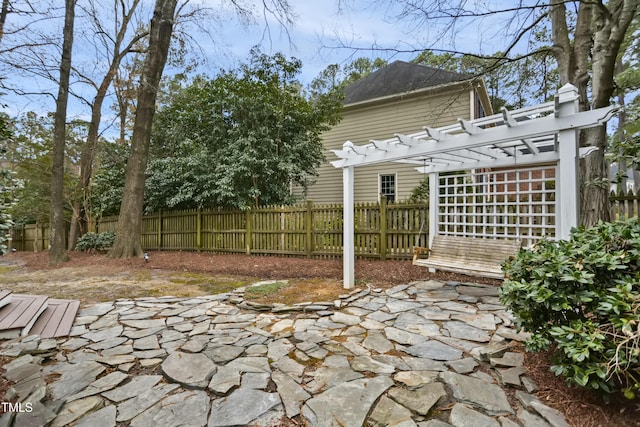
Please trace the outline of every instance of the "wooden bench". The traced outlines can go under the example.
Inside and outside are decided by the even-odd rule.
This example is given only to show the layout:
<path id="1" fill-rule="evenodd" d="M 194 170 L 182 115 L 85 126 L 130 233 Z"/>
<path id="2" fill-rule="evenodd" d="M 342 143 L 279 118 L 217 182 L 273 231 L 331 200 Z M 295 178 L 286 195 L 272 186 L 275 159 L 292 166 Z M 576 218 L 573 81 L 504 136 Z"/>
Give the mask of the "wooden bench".
<path id="1" fill-rule="evenodd" d="M 433 269 L 492 278 L 503 279 L 504 275 L 501 268 L 501 263 L 507 258 L 516 254 L 521 246 L 520 240 L 506 239 L 489 239 L 440 235 L 435 235 L 431 249 L 415 247 L 413 264 Z M 429 255 L 425 259 L 424 255 Z"/>

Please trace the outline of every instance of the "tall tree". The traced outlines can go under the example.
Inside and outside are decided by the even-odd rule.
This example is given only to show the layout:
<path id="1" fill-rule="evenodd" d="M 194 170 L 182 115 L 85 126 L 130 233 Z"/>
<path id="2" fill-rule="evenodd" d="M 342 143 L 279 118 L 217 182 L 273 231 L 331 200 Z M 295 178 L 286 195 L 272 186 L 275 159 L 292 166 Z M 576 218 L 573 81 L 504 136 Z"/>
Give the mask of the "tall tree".
<path id="1" fill-rule="evenodd" d="M 83 9 L 91 19 L 94 29 L 92 33 L 92 40 L 98 40 L 95 44 L 96 52 L 109 58 L 108 65 L 101 79 L 95 80 L 88 74 L 80 73 L 83 80 L 96 90 L 92 100 L 85 102 L 90 106 L 91 114 L 86 140 L 81 152 L 79 186 L 83 198 L 72 206 L 72 214 L 69 238 L 69 250 L 73 248 L 78 237 L 85 231 L 83 225 L 88 222 L 87 216 L 89 212 L 89 191 L 95 157 L 99 140 L 99 133 L 102 117 L 102 108 L 107 92 L 113 81 L 123 59 L 149 32 L 145 29 L 138 29 L 130 35 L 133 18 L 141 0 L 133 0 L 129 5 L 125 2 L 115 2 L 112 6 L 114 10 L 114 15 L 110 24 L 115 24 L 115 34 L 110 34 L 108 26 L 103 23 L 101 17 L 107 14 L 95 0 L 91 0 Z"/>
<path id="2" fill-rule="evenodd" d="M 610 0 L 606 5 L 601 2 L 579 2 L 575 26 L 572 32 L 569 26 L 570 17 L 564 1 L 558 0 L 550 0 L 550 13 L 554 53 L 557 60 L 561 83 L 572 83 L 577 87 L 580 95 L 581 110 L 604 107 L 610 105 L 615 86 L 614 79 L 617 60 L 627 30 L 638 10 L 639 4 L 638 0 Z M 605 155 L 608 140 L 605 125 L 581 131 L 581 145 L 596 146 L 598 150 L 585 158 L 581 165 L 582 188 L 581 201 L 582 224 L 593 225 L 599 220 L 609 220 L 609 192 L 608 171 Z"/>
<path id="3" fill-rule="evenodd" d="M 124 193 L 116 233 L 116 239 L 112 249 L 108 255 L 112 258 L 122 258 L 141 257 L 143 253 L 140 240 L 141 221 L 143 210 L 145 177 L 156 97 L 169 50 L 173 26 L 173 20 L 178 0 L 156 0 L 153 16 L 150 27 L 149 46 L 141 77 L 131 147 L 131 151 L 127 165 Z"/>
<path id="4" fill-rule="evenodd" d="M 156 114 L 152 144 L 152 159 L 149 165 L 145 201 L 147 209 L 154 210 L 170 208 L 179 209 L 210 207 L 229 207 L 247 209 L 260 205 L 290 203 L 292 199 L 290 189 L 292 183 L 305 187 L 308 177 L 316 175 L 316 169 L 324 158 L 321 134 L 337 122 L 341 108 L 341 91 L 335 90 L 313 96 L 306 95 L 297 79 L 302 65 L 298 59 L 286 59 L 282 54 L 266 55 L 254 49 L 249 63 L 241 66 L 239 70 L 222 73 L 210 82 L 199 77 L 188 87 L 172 94 L 172 102 Z"/>
<path id="5" fill-rule="evenodd" d="M 15 172 L 16 179 L 21 182 L 21 186 L 14 191 L 18 199 L 11 207 L 11 211 L 13 218 L 16 222 L 28 224 L 33 222 L 46 223 L 50 221 L 51 205 L 52 152 L 54 123 L 54 114 L 40 115 L 30 112 L 20 116 L 11 122 L 11 130 L 14 136 L 8 141 L 6 160 L 9 168 Z M 86 134 L 86 125 L 82 122 L 69 122 L 67 126 L 65 141 L 65 157 L 64 200 L 65 211 L 79 198 L 77 192 L 78 179 L 77 170 L 79 155 L 79 150 Z"/>
<path id="6" fill-rule="evenodd" d="M 54 126 L 54 133 L 52 153 L 51 207 L 49 264 L 54 265 L 68 260 L 66 249 L 66 229 L 64 219 L 64 165 L 67 109 L 71 68 L 71 61 L 73 42 L 73 32 L 76 0 L 65 0 L 65 18 L 63 32 L 63 41 L 58 95 L 56 101 L 56 108 Z"/>

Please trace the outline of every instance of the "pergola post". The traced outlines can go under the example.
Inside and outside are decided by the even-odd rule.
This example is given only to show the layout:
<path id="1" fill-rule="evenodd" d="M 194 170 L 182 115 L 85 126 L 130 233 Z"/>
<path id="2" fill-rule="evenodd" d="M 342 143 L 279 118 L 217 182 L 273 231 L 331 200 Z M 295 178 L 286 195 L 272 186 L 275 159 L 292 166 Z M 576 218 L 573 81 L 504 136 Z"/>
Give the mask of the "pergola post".
<path id="1" fill-rule="evenodd" d="M 355 272 L 354 233 L 355 229 L 354 222 L 354 166 L 343 167 L 343 288 L 350 289 L 355 286 Z"/>
<path id="2" fill-rule="evenodd" d="M 439 208 L 438 204 L 439 198 L 439 173 L 429 173 L 429 213 L 428 236 L 428 246 L 431 250 L 434 238 L 438 231 L 438 216 Z M 429 272 L 434 273 L 435 269 L 429 267 Z"/>
<path id="3" fill-rule="evenodd" d="M 439 173 L 429 173 L 429 213 L 428 236 L 428 247 L 431 248 L 433 240 L 438 231 L 438 214 L 439 208 L 438 204 L 439 182 Z"/>
<path id="4" fill-rule="evenodd" d="M 558 149 L 559 159 L 557 165 L 556 190 L 556 239 L 569 239 L 571 228 L 578 226 L 579 220 L 579 203 L 580 191 L 578 183 L 578 142 L 578 131 L 573 129 L 567 129 L 558 131 Z M 578 101 L 579 97 L 577 87 L 570 85 L 565 85 L 559 90 L 556 101 L 556 111 L 557 117 L 564 117 L 578 113 L 579 106 Z"/>

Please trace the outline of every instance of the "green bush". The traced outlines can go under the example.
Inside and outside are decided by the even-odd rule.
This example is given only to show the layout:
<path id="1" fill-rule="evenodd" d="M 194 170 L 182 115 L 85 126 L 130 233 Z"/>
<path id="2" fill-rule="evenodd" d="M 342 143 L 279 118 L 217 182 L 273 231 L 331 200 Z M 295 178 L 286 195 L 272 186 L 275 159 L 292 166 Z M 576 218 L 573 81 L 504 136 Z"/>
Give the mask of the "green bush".
<path id="1" fill-rule="evenodd" d="M 591 228 L 573 229 L 569 240 L 556 242 L 542 240 L 530 250 L 523 249 L 513 259 L 505 261 L 504 268 L 506 279 L 500 290 L 501 301 L 512 311 L 520 328 L 533 334 L 525 344 L 530 351 L 553 348 L 552 372 L 567 378 L 570 383 L 603 391 L 606 395 L 622 390 L 627 398 L 634 398 L 640 387 L 640 223 L 637 218 L 609 223 L 601 223 Z"/>
<path id="2" fill-rule="evenodd" d="M 99 233 L 88 232 L 78 239 L 75 250 L 78 251 L 104 250 L 109 248 L 113 245 L 115 238 L 115 234 L 112 232 L 107 232 Z"/>

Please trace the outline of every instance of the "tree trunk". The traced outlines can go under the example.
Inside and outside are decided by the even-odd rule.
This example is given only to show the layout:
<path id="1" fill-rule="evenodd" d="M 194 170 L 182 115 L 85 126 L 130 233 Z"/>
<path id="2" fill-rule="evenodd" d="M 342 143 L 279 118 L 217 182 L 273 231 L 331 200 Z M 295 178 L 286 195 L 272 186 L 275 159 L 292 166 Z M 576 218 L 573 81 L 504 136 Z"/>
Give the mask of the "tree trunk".
<path id="1" fill-rule="evenodd" d="M 109 254 L 110 258 L 124 258 L 139 257 L 143 255 L 140 238 L 143 209 L 145 177 L 153 117 L 155 112 L 155 102 L 160 81 L 167 57 L 173 28 L 173 21 L 177 0 L 156 0 L 154 14 L 151 23 L 148 55 L 145 61 L 141 77 L 130 154 L 127 165 L 124 191 L 116 233 L 116 239 L 113 247 Z"/>
<path id="2" fill-rule="evenodd" d="M 73 41 L 74 11 L 76 0 L 65 0 L 65 20 L 63 32 L 63 42 L 58 96 L 56 102 L 56 110 L 54 124 L 54 133 L 52 155 L 51 204 L 49 264 L 54 265 L 68 260 L 65 242 L 64 201 L 64 165 L 66 130 L 66 117 L 71 65 L 71 60 Z"/>
<path id="3" fill-rule="evenodd" d="M 82 208 L 80 202 L 74 202 L 71 208 L 72 210 L 68 240 L 68 251 L 73 251 L 78 240 L 86 231 L 84 227 L 82 227 L 83 219 L 81 213 Z"/>
<path id="4" fill-rule="evenodd" d="M 581 131 L 581 143 L 583 140 L 587 142 L 580 145 L 590 145 L 597 146 L 598 150 L 590 154 L 580 162 L 581 189 L 581 223 L 586 226 L 595 225 L 599 220 L 606 221 L 610 221 L 609 183 L 608 164 L 604 157 L 607 143 L 606 126 L 601 126 L 593 128 L 585 129 Z"/>
<path id="5" fill-rule="evenodd" d="M 2 2 L 2 6 L 0 12 L 0 41 L 1 41 L 4 35 L 4 30 L 6 22 L 9 12 L 10 0 L 3 0 Z"/>
<path id="6" fill-rule="evenodd" d="M 626 32 L 639 7 L 638 0 L 610 0 L 606 5 L 595 2 L 580 2 L 573 41 L 570 40 L 564 0 L 550 0 L 550 12 L 554 49 L 562 84 L 571 83 L 578 87 L 580 95 L 580 111 L 609 106 L 614 88 L 614 75 L 616 60 Z M 598 220 L 608 221 L 610 216 L 608 167 L 604 156 L 607 146 L 606 127 L 582 130 L 580 136 L 581 146 L 596 146 L 599 150 L 581 161 L 581 214 L 580 223 L 586 226 L 594 225 Z M 588 84 L 591 80 L 591 103 L 588 98 Z"/>
<path id="7" fill-rule="evenodd" d="M 89 190 L 92 174 L 92 170 L 99 139 L 99 127 L 101 120 L 101 110 L 106 93 L 115 73 L 110 70 L 99 88 L 96 96 L 92 105 L 92 113 L 86 140 L 82 148 L 79 165 L 80 169 L 79 186 L 81 191 L 82 205 L 78 202 L 74 203 L 73 210 L 73 214 L 70 226 L 69 241 L 69 250 L 73 250 L 78 238 L 83 234 L 82 223 L 86 223 L 86 217 L 82 213 L 88 212 L 89 202 Z"/>
<path id="8" fill-rule="evenodd" d="M 79 203 L 74 202 L 72 206 L 72 214 L 71 218 L 67 243 L 67 251 L 74 251 L 77 241 L 81 234 L 79 223 L 80 219 L 78 212 L 79 208 Z"/>
<path id="9" fill-rule="evenodd" d="M 39 231 L 41 227 L 41 226 L 37 221 L 35 225 L 34 235 L 34 239 L 32 247 L 34 252 L 38 252 L 40 248 L 39 249 L 38 243 L 40 242 L 39 235 Z"/>

